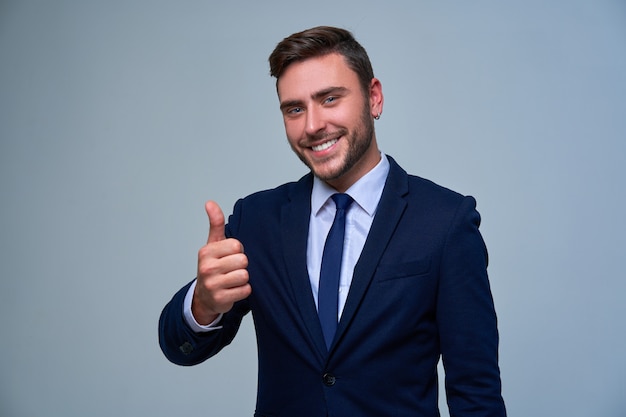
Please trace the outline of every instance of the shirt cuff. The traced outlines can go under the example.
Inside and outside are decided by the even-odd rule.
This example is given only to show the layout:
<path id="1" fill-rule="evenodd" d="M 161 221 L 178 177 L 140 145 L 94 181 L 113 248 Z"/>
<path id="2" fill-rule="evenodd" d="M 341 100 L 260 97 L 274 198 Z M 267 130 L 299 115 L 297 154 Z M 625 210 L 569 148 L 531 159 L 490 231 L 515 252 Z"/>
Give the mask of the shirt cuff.
<path id="1" fill-rule="evenodd" d="M 184 301 L 183 308 L 183 312 L 184 318 L 186 322 L 194 332 L 199 333 L 212 331 L 222 329 L 223 326 L 218 325 L 222 318 L 224 314 L 219 314 L 219 316 L 211 323 L 207 325 L 202 325 L 197 322 L 194 317 L 191 310 L 193 295 L 197 280 L 194 280 L 187 292 Z"/>

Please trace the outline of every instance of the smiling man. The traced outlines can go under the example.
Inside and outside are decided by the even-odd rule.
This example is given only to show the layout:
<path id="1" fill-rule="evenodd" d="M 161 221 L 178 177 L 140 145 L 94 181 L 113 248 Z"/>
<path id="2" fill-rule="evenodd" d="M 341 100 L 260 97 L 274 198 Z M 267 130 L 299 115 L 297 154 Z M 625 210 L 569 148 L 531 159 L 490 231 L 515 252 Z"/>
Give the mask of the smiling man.
<path id="1" fill-rule="evenodd" d="M 498 363 L 498 331 L 487 274 L 487 250 L 478 229 L 480 222 L 475 200 L 405 172 L 390 156 L 380 153 L 373 125 L 383 112 L 382 84 L 375 78 L 366 52 L 347 30 L 329 27 L 318 27 L 294 34 L 279 43 L 269 58 L 271 73 L 277 80 L 277 91 L 289 145 L 312 172 L 297 181 L 251 195 L 236 203 L 227 225 L 221 208 L 213 202 L 205 203 L 210 226 L 207 244 L 198 251 L 198 277 L 182 288 L 164 308 L 159 325 L 160 346 L 169 360 L 180 365 L 194 365 L 212 357 L 233 340 L 244 316 L 252 311 L 258 343 L 258 389 L 255 416 L 336 417 L 438 416 L 437 362 L 442 358 L 446 374 L 446 394 L 451 416 L 505 416 Z"/>
<path id="2" fill-rule="evenodd" d="M 377 117 L 382 112 L 383 102 L 382 88 L 380 83 L 373 75 L 367 86 L 361 87 L 356 73 L 348 67 L 342 55 L 338 53 L 329 54 L 293 63 L 285 69 L 278 79 L 277 84 L 278 93 L 288 139 L 293 150 L 318 178 L 326 182 L 338 191 L 343 192 L 373 168 L 381 159 L 375 138 L 373 117 Z"/>

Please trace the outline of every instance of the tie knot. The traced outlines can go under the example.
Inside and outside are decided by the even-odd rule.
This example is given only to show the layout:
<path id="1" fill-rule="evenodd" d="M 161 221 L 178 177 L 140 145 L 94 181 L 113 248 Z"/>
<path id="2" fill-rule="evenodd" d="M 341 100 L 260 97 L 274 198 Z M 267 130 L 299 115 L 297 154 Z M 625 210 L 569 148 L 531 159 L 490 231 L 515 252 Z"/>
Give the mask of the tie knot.
<path id="1" fill-rule="evenodd" d="M 337 210 L 345 210 L 349 208 L 353 201 L 352 197 L 347 194 L 343 193 L 336 193 L 331 196 L 331 197 L 335 203 Z"/>

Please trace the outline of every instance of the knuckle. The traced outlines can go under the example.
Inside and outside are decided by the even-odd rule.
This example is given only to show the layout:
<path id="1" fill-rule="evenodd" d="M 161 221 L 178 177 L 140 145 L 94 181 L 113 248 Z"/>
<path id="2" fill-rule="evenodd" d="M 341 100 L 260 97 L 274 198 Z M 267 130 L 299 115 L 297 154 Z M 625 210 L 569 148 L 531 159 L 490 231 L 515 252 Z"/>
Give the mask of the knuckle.
<path id="1" fill-rule="evenodd" d="M 241 279 L 247 284 L 249 281 L 249 274 L 247 270 L 246 269 L 242 269 L 240 273 Z"/>
<path id="2" fill-rule="evenodd" d="M 249 283 L 246 283 L 245 287 L 244 285 L 244 289 L 248 296 L 252 291 L 252 287 Z"/>
<path id="3" fill-rule="evenodd" d="M 240 291 L 241 299 L 248 297 L 251 294 L 252 290 L 252 289 L 249 283 L 246 284 L 242 286 Z"/>
<path id="4" fill-rule="evenodd" d="M 213 300 L 216 305 L 220 305 L 222 306 L 228 303 L 227 300 L 226 300 L 223 292 L 218 292 L 213 295 Z"/>
<path id="5" fill-rule="evenodd" d="M 207 261 L 203 261 L 205 262 L 200 262 L 198 266 L 198 275 L 204 277 L 208 277 L 214 275 L 219 271 L 215 262 Z"/>
<path id="6" fill-rule="evenodd" d="M 238 269 L 234 271 L 233 271 L 230 276 L 231 282 L 234 287 L 241 286 L 247 284 L 249 280 L 248 271 L 244 269 Z"/>
<path id="7" fill-rule="evenodd" d="M 231 238 L 227 240 L 229 246 L 229 250 L 233 253 L 239 253 L 243 252 L 243 246 L 239 240 L 232 238 Z"/>
<path id="8" fill-rule="evenodd" d="M 247 268 L 248 264 L 248 259 L 246 255 L 242 253 L 237 255 L 236 262 L 238 268 Z"/>
<path id="9" fill-rule="evenodd" d="M 204 287 L 212 298 L 214 298 L 219 291 L 220 287 L 217 285 L 215 280 L 205 280 L 204 285 Z"/>
<path id="10" fill-rule="evenodd" d="M 198 291 L 202 291 L 205 295 L 205 297 L 210 299 L 214 297 L 215 290 L 216 288 L 213 280 L 206 279 L 202 279 L 200 276 L 198 279 L 198 283 L 196 284 L 196 288 Z"/>
<path id="11" fill-rule="evenodd" d="M 198 251 L 198 259 L 206 258 L 205 257 L 209 255 L 208 254 L 209 250 L 208 249 L 208 245 L 203 245 Z"/>

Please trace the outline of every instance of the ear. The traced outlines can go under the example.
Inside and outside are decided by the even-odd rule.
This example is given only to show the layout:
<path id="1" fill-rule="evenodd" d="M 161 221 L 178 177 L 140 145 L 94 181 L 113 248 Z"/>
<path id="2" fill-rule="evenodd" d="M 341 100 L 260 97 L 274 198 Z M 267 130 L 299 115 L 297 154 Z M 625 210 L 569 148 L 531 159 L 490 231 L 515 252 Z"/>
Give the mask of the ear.
<path id="1" fill-rule="evenodd" d="M 370 83 L 369 93 L 370 111 L 372 117 L 377 118 L 382 114 L 383 110 L 384 99 L 382 90 L 382 86 L 381 82 L 377 78 L 373 78 Z"/>

